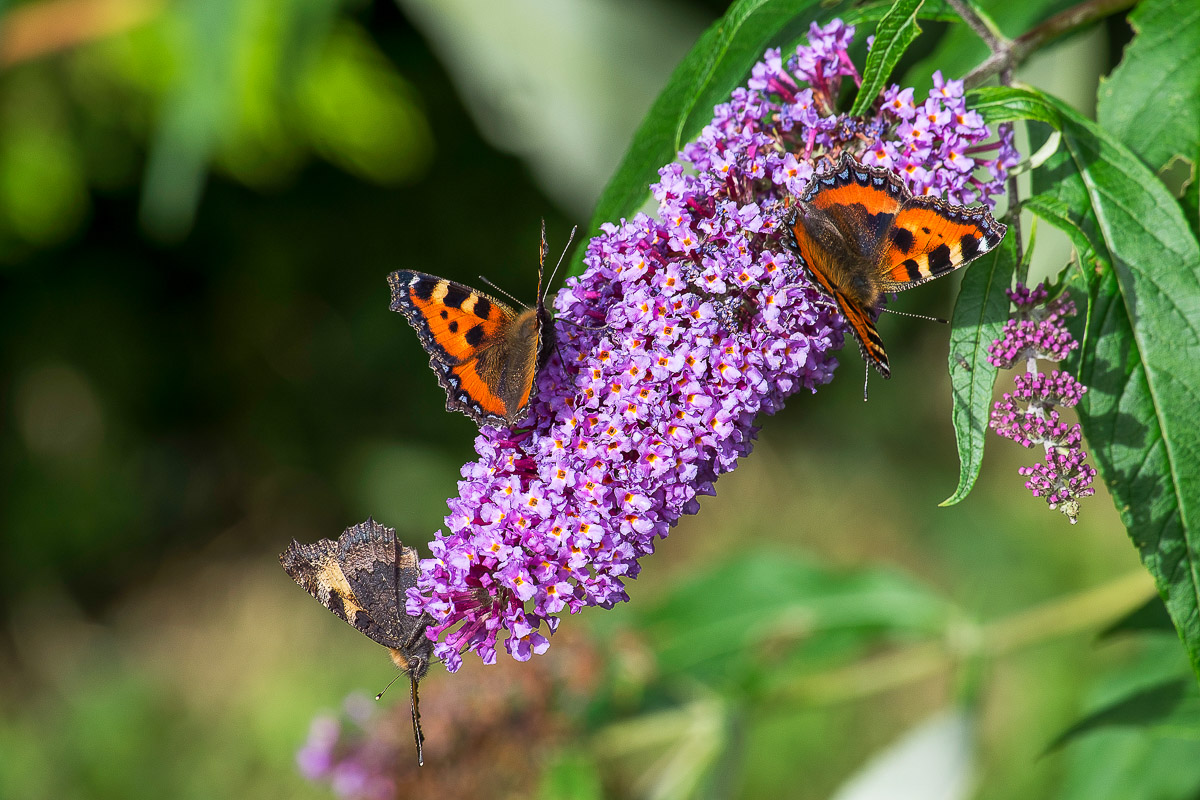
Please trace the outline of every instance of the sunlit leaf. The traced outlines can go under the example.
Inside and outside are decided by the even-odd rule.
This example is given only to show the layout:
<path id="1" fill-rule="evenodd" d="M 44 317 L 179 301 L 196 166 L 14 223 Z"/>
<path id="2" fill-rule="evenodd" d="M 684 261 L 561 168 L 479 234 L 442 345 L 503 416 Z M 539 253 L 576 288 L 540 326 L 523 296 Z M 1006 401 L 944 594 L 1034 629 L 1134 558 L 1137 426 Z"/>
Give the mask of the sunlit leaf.
<path id="1" fill-rule="evenodd" d="M 996 249 L 969 267 L 964 275 L 952 318 L 949 359 L 953 405 L 952 416 L 958 448 L 960 471 L 958 485 L 951 497 L 942 502 L 943 506 L 953 505 L 966 497 L 977 479 L 981 466 L 997 368 L 987 360 L 987 347 L 999 334 L 1008 316 L 1009 302 L 1004 290 L 1010 288 L 1016 263 L 1016 233 L 1011 231 Z"/>
<path id="2" fill-rule="evenodd" d="M 925 0 L 898 0 L 884 16 L 877 27 L 873 44 L 867 58 L 862 77 L 862 84 L 853 106 L 849 113 L 856 116 L 866 113 L 871 107 L 905 51 L 920 34 L 921 29 L 916 20 Z"/>
<path id="3" fill-rule="evenodd" d="M 1125 50 L 1122 60 L 1109 78 L 1101 82 L 1096 110 L 1097 120 L 1106 130 L 1140 156 L 1154 169 L 1161 169 L 1175 155 L 1193 156 L 1200 147 L 1200 60 L 1196 56 L 1200 49 L 1200 4 L 1192 0 L 1148 0 L 1137 5 L 1129 15 L 1129 23 L 1137 33 Z"/>

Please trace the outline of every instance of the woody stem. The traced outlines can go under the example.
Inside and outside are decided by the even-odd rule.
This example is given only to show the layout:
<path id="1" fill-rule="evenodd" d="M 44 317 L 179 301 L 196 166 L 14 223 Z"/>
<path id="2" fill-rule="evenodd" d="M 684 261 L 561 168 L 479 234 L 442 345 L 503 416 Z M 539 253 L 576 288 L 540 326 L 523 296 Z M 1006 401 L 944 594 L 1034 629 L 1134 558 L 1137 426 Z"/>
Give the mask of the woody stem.
<path id="1" fill-rule="evenodd" d="M 1088 0 L 1071 7 L 1045 20 L 1013 40 L 1006 40 L 994 26 L 989 26 L 977 11 L 965 0 L 946 0 L 967 25 L 981 37 L 991 50 L 991 55 L 964 78 L 965 87 L 972 88 L 1018 65 L 1034 52 L 1056 39 L 1132 6 L 1137 0 Z"/>

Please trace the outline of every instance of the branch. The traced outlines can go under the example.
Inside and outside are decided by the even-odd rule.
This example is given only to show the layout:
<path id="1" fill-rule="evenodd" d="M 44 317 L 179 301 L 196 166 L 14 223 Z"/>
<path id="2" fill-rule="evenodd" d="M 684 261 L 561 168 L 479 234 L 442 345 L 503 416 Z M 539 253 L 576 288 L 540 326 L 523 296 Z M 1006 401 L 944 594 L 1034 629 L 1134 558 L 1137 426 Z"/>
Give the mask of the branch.
<path id="1" fill-rule="evenodd" d="M 964 622 L 950 628 L 943 639 L 912 644 L 899 650 L 828 671 L 799 677 L 769 692 L 762 702 L 765 707 L 777 708 L 798 703 L 806 707 L 818 704 L 831 704 L 864 698 L 937 676 L 973 658 L 1001 658 L 1044 642 L 1105 626 L 1121 618 L 1156 594 L 1153 582 L 1144 570 L 1139 569 L 1102 585 L 1023 610 L 1005 618 L 979 625 Z"/>
<path id="2" fill-rule="evenodd" d="M 986 36 L 979 30 L 986 27 L 975 11 L 960 0 L 947 0 L 968 25 L 980 35 L 992 50 L 991 55 L 964 78 L 965 87 L 970 88 L 980 85 L 992 77 L 1017 66 L 1033 53 L 1055 39 L 1098 21 L 1109 15 L 1125 10 L 1134 5 L 1138 0 L 1088 0 L 1054 15 L 1015 39 L 1010 41 L 997 40 L 990 32 Z"/>

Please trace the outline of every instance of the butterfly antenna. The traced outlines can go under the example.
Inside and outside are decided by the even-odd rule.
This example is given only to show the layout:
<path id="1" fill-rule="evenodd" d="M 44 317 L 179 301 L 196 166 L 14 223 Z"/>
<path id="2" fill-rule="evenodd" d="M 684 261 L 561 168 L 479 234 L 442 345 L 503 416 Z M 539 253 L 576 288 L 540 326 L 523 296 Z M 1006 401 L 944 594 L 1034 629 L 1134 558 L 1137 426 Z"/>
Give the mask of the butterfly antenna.
<path id="1" fill-rule="evenodd" d="M 526 307 L 525 304 L 484 276 L 480 275 L 479 274 L 478 279 L 500 293 L 507 297 L 519 306 Z"/>
<path id="2" fill-rule="evenodd" d="M 886 311 L 893 314 L 944 324 L 948 324 L 949 321 L 945 319 L 913 313 L 893 310 L 885 307 L 879 310 Z"/>
<path id="3" fill-rule="evenodd" d="M 574 226 L 569 234 L 567 242 L 554 269 L 546 283 L 546 293 L 552 284 L 557 271 L 561 265 L 577 231 L 578 226 Z M 542 226 L 542 253 L 543 261 L 546 250 L 545 229 L 545 224 L 543 219 Z M 545 294 L 543 292 L 542 299 L 544 300 Z"/>
<path id="4" fill-rule="evenodd" d="M 375 696 L 375 700 L 379 701 L 387 691 L 403 673 L 398 673 L 387 685 L 384 689 Z"/>
<path id="5" fill-rule="evenodd" d="M 411 708 L 414 737 L 418 759 L 418 765 L 423 767 L 423 734 L 420 721 L 418 687 L 418 682 L 415 678 L 411 678 Z"/>
<path id="6" fill-rule="evenodd" d="M 870 373 L 870 363 L 864 360 L 865 371 L 864 378 L 864 392 L 863 396 L 864 402 L 868 402 L 868 385 Z"/>

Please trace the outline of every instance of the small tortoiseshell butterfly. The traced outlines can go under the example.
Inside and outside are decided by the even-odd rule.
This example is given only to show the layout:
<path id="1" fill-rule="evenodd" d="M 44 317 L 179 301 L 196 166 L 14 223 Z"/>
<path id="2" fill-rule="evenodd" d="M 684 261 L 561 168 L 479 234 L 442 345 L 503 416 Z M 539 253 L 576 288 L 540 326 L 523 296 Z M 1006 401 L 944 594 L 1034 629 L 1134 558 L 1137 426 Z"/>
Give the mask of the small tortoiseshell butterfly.
<path id="1" fill-rule="evenodd" d="M 311 544 L 302 544 L 294 540 L 280 557 L 281 564 L 292 579 L 335 614 L 373 640 L 387 647 L 394 664 L 410 678 L 412 722 L 419 763 L 423 763 L 422 734 L 418 701 L 418 682 L 425 676 L 432 659 L 433 642 L 424 634 L 432 619 L 427 613 L 417 617 L 406 614 L 406 590 L 416 585 L 419 576 L 418 555 L 414 548 L 403 546 L 393 530 L 370 519 L 347 529 L 334 541 L 323 539 Z"/>
<path id="2" fill-rule="evenodd" d="M 791 244 L 815 284 L 835 301 L 858 341 L 864 359 L 873 364 L 884 378 L 891 377 L 887 354 L 872 318 L 882 294 L 905 290 L 954 271 L 996 247 L 1006 233 L 1006 225 L 997 222 L 985 207 L 969 208 L 953 205 L 937 197 L 914 197 L 893 171 L 862 165 L 845 152 L 831 170 L 815 175 L 786 221 L 791 234 Z"/>
<path id="3" fill-rule="evenodd" d="M 430 354 L 430 364 L 447 394 L 446 408 L 463 412 L 482 426 L 511 426 L 523 417 L 531 396 L 535 375 L 548 361 L 554 343 L 554 327 L 542 295 L 542 281 L 546 250 L 545 228 L 543 223 L 539 261 L 537 307 L 518 312 L 499 300 L 464 285 L 419 272 L 400 270 L 388 276 L 392 299 L 390 309 L 402 313 L 416 331 L 425 350 Z"/>

